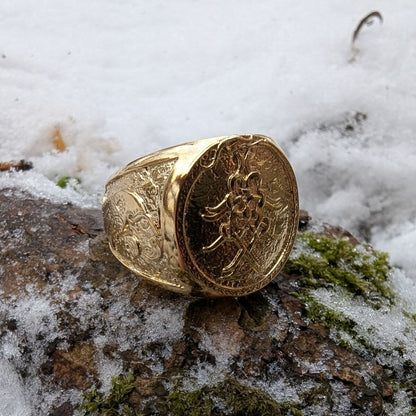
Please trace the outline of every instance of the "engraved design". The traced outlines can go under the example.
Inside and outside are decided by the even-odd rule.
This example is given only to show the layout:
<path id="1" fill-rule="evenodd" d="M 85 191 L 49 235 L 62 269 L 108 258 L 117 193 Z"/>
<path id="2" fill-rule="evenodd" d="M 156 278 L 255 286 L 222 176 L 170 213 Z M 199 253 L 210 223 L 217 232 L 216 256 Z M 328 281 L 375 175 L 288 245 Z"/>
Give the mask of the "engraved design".
<path id="1" fill-rule="evenodd" d="M 104 213 L 106 230 L 113 251 L 121 256 L 120 260 L 128 266 L 149 277 L 157 277 L 166 265 L 168 260 L 163 256 L 161 229 L 160 206 L 165 184 L 173 168 L 175 160 L 170 160 L 147 166 L 140 169 L 131 171 L 112 183 L 108 184 L 106 192 L 106 200 L 103 207 Z"/>
<path id="2" fill-rule="evenodd" d="M 192 166 L 182 185 L 178 196 L 176 236 L 183 263 L 195 279 L 218 294 L 236 296 L 249 293 L 261 288 L 273 279 L 283 265 L 289 254 L 296 234 L 298 204 L 296 182 L 293 172 L 284 154 L 267 137 L 255 135 L 251 136 L 231 136 L 209 147 Z"/>
<path id="3" fill-rule="evenodd" d="M 270 282 L 279 271 L 288 257 L 296 235 L 298 212 L 298 203 L 296 180 L 289 163 L 278 147 L 266 136 L 253 135 L 249 136 L 225 136 L 192 143 L 160 151 L 133 162 L 118 171 L 107 183 L 103 204 L 104 224 L 112 252 L 126 266 L 136 274 L 177 292 L 213 296 L 240 296 L 256 291 Z"/>
<path id="4" fill-rule="evenodd" d="M 273 200 L 266 194 L 262 184 L 262 176 L 258 170 L 251 171 L 247 162 L 251 144 L 246 146 L 241 146 L 232 156 L 235 166 L 235 171 L 227 178 L 227 192 L 222 201 L 214 207 L 205 207 L 201 217 L 208 222 L 215 222 L 220 221 L 218 228 L 218 236 L 210 245 L 202 247 L 204 252 L 208 252 L 219 249 L 226 242 L 232 242 L 237 247 L 237 251 L 233 258 L 222 269 L 222 274 L 219 280 L 232 275 L 240 265 L 241 261 L 245 260 L 251 269 L 258 273 L 263 273 L 264 264 L 260 264 L 257 258 L 252 254 L 251 250 L 256 239 L 270 228 L 270 219 L 265 213 L 264 207 L 266 206 L 274 210 L 284 210 L 284 206 L 279 199 Z"/>
<path id="5" fill-rule="evenodd" d="M 149 262 L 159 259 L 161 255 L 160 238 L 160 233 L 149 213 L 146 213 L 137 193 L 121 191 L 118 199 L 119 205 L 115 204 L 115 209 L 121 211 L 120 205 L 125 203 L 130 205 L 129 210 L 125 212 L 124 220 L 117 233 L 114 233 L 113 240 L 114 247 L 128 259 L 139 263 L 143 268 Z"/>
<path id="6" fill-rule="evenodd" d="M 210 149 L 201 157 L 199 162 L 201 167 L 208 169 L 213 167 L 217 158 L 218 146 L 215 146 Z"/>

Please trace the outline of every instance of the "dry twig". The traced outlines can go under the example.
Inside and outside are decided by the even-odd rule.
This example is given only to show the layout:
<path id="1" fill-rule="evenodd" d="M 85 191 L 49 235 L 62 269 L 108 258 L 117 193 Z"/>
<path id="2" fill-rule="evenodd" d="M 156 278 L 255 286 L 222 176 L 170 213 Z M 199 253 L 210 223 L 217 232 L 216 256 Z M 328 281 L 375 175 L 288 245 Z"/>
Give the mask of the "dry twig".
<path id="1" fill-rule="evenodd" d="M 380 12 L 378 11 L 372 11 L 363 18 L 361 19 L 353 33 L 352 37 L 351 48 L 352 53 L 351 57 L 349 61 L 351 62 L 355 60 L 356 55 L 358 54 L 359 50 L 355 45 L 355 43 L 361 31 L 364 26 L 370 26 L 374 23 L 374 19 L 376 18 L 381 22 L 379 23 L 383 23 L 383 18 Z"/>
<path id="2" fill-rule="evenodd" d="M 33 166 L 32 162 L 23 160 L 18 161 L 0 162 L 0 171 L 9 171 L 13 170 L 18 171 L 22 171 L 29 170 L 33 168 Z"/>

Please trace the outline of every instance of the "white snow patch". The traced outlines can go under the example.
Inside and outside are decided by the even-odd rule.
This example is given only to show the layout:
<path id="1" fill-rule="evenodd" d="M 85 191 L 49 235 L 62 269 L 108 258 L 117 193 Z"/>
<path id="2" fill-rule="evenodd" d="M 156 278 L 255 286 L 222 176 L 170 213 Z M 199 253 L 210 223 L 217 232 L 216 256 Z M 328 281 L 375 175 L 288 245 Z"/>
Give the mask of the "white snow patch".
<path id="1" fill-rule="evenodd" d="M 158 341 L 163 343 L 167 343 L 181 338 L 183 334 L 183 324 L 184 326 L 183 316 L 184 310 L 183 305 L 176 305 L 173 303 L 161 302 L 160 304 L 153 307 L 145 306 L 144 314 L 144 318 L 146 325 L 146 329 L 142 335 L 144 342 L 153 342 Z"/>
<path id="2" fill-rule="evenodd" d="M 102 354 L 97 354 L 100 356 L 96 360 L 96 366 L 101 384 L 101 390 L 105 392 L 109 391 L 111 387 L 111 382 L 112 378 L 120 375 L 123 371 L 122 365 L 120 361 L 112 360 L 106 357 Z"/>
<path id="3" fill-rule="evenodd" d="M 216 385 L 224 380 L 225 376 L 224 372 L 219 369 L 216 365 L 212 365 L 204 362 L 205 363 L 198 363 L 189 370 L 187 377 L 183 377 L 181 381 L 181 388 L 185 391 L 191 392 L 203 387 L 207 385 Z"/>
<path id="4" fill-rule="evenodd" d="M 25 393 L 25 391 L 22 380 L 11 365 L 4 359 L 0 359 L 0 416 L 16 416 L 31 415 L 31 408 L 29 399 Z"/>
<path id="5" fill-rule="evenodd" d="M 375 247 L 389 252 L 393 262 L 405 271 L 392 277 L 402 303 L 388 315 L 381 311 L 372 312 L 358 302 L 349 311 L 346 305 L 326 299 L 334 307 L 358 320 L 363 334 L 370 329 L 373 343 L 384 346 L 404 344 L 409 358 L 415 359 L 414 330 L 400 312 L 400 306 L 414 314 L 416 301 L 415 274 L 416 210 L 413 203 L 416 197 L 415 85 L 416 49 L 416 7 L 413 0 L 364 0 L 357 2 L 266 0 L 260 3 L 241 0 L 198 2 L 124 2 L 119 4 L 109 0 L 61 2 L 28 0 L 3 0 L 1 12 L 0 79 L 2 86 L 0 105 L 0 161 L 25 158 L 34 162 L 34 170 L 0 174 L 0 189 L 15 187 L 59 203 L 70 202 L 84 206 L 99 206 L 107 178 L 117 167 L 153 150 L 198 138 L 238 133 L 262 133 L 274 137 L 291 158 L 299 183 L 301 205 L 314 216 L 367 235 Z M 106 327 L 102 316 L 95 315 L 102 307 L 102 299 L 94 292 L 86 292 L 75 302 L 73 312 L 85 327 L 93 318 L 97 324 L 97 338 L 108 329 L 108 340 L 117 335 L 110 326 L 120 326 L 120 348 L 140 348 L 143 343 L 178 337 L 182 322 L 181 307 L 163 305 L 139 314 L 120 303 L 106 313 L 110 328 Z M 33 313 L 23 305 L 2 304 L 1 310 L 13 310 L 29 337 L 56 327 L 48 301 L 34 295 L 35 300 L 28 300 Z M 385 23 L 364 28 L 355 44 L 360 50 L 354 62 L 349 63 L 351 34 L 360 19 L 374 8 L 381 11 Z M 369 117 L 349 135 L 344 135 L 336 128 L 319 129 L 320 124 L 338 124 L 348 112 L 365 112 Z M 53 149 L 52 136 L 57 127 L 68 148 L 62 154 Z M 5 354 L 19 354 L 16 340 L 12 336 L 1 345 Z M 62 189 L 55 184 L 63 176 L 79 178 L 82 182 Z M 19 379 L 16 383 L 16 409 L 27 409 L 28 403 L 19 394 Z M 154 325 L 146 339 L 140 340 L 144 326 Z M 200 379 L 217 374 L 217 368 L 200 373 Z M 226 364 L 227 356 L 217 358 Z M 401 332 L 409 326 L 407 337 Z"/>
<path id="6" fill-rule="evenodd" d="M 366 223 L 373 245 L 389 250 L 394 262 L 413 276 L 416 264 L 413 256 L 415 219 L 413 178 L 415 174 L 415 87 L 414 70 L 416 63 L 416 8 L 413 1 L 364 0 L 357 3 L 336 4 L 327 0 L 294 3 L 287 0 L 267 0 L 259 4 L 246 1 L 196 3 L 189 0 L 180 3 L 123 3 L 117 7 L 109 0 L 66 4 L 20 0 L 3 2 L 0 35 L 4 40 L 0 52 L 0 77 L 3 87 L 0 109 L 0 153 L 3 160 L 26 158 L 34 161 L 34 169 L 24 174 L 0 175 L 0 188 L 15 186 L 58 202 L 70 201 L 85 206 L 99 205 L 106 180 L 115 168 L 150 151 L 194 139 L 225 134 L 259 132 L 275 138 L 289 155 L 298 177 L 302 205 L 312 214 L 359 232 Z M 364 112 L 369 116 L 357 134 L 342 138 L 336 131 L 317 132 L 314 127 L 341 119 L 346 112 Z M 361 18 L 374 8 L 383 14 L 383 23 L 363 28 L 356 42 L 359 52 L 354 62 L 349 62 L 351 35 Z M 54 184 L 62 175 L 81 178 L 79 189 L 61 189 Z M 68 149 L 61 154 L 53 150 L 52 139 L 54 129 L 59 129 Z M 296 144 L 291 140 L 301 131 L 306 132 Z M 402 222 L 409 222 L 409 227 L 401 227 Z"/>
<path id="7" fill-rule="evenodd" d="M 410 316 L 416 314 L 416 296 L 415 283 L 399 270 L 395 270 L 392 275 L 393 287 L 396 291 L 397 297 L 396 303 L 391 307 L 386 307 L 375 309 L 366 304 L 364 300 L 358 297 L 352 299 L 344 290 L 328 290 L 323 288 L 312 291 L 312 294 L 317 301 L 330 309 L 340 313 L 357 323 L 356 329 L 359 336 L 364 338 L 373 347 L 382 351 L 376 358 L 381 364 L 395 368 L 405 361 L 410 360 L 416 364 L 416 323 Z"/>

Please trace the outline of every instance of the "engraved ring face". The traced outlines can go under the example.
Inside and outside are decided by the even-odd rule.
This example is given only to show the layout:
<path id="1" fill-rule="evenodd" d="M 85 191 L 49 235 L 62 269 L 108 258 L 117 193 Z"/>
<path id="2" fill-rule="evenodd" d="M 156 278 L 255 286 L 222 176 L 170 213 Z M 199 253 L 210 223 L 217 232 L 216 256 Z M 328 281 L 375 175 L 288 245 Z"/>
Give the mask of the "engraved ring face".
<path id="1" fill-rule="evenodd" d="M 227 136 L 205 139 L 162 150 L 138 159 L 123 167 L 107 181 L 103 204 L 104 226 L 108 236 L 110 247 L 116 258 L 133 272 L 149 281 L 176 292 L 214 297 L 246 295 L 263 287 L 275 277 L 283 266 L 293 246 L 298 224 L 298 201 L 296 181 L 290 165 L 283 153 L 268 137 L 256 135 L 244 136 Z"/>
<path id="2" fill-rule="evenodd" d="M 298 199 L 296 181 L 290 165 L 283 153 L 268 139 L 262 136 L 239 136 L 210 146 L 192 166 L 179 191 L 176 214 L 176 234 L 178 249 L 185 267 L 198 282 L 224 296 L 237 296 L 250 293 L 263 287 L 273 279 L 283 266 L 292 248 L 297 229 L 298 215 Z"/>

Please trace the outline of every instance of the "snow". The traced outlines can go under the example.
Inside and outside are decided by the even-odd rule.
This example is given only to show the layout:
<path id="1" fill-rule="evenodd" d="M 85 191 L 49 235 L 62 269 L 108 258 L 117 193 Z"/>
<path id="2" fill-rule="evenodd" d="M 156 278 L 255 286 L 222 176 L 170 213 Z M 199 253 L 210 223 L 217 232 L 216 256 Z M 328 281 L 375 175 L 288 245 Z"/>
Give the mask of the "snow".
<path id="1" fill-rule="evenodd" d="M 115 2 L 93 0 L 87 3 L 58 1 L 11 0 L 1 2 L 2 26 L 0 30 L 0 76 L 2 87 L 0 105 L 0 154 L 2 160 L 26 158 L 35 164 L 30 172 L 0 175 L 0 187 L 16 186 L 57 201 L 69 200 L 82 205 L 99 205 L 107 178 L 118 166 L 154 150 L 194 139 L 226 134 L 256 132 L 272 136 L 289 154 L 299 181 L 301 205 L 313 215 L 342 225 L 368 237 L 374 245 L 390 252 L 393 262 L 414 276 L 415 212 L 413 201 L 416 195 L 413 179 L 416 173 L 416 143 L 414 139 L 416 102 L 414 72 L 416 61 L 416 7 L 411 0 L 395 2 L 369 0 L 347 4 L 325 0 L 293 2 L 286 0 L 257 2 L 232 0 L 228 2 L 212 1 L 206 4 L 191 1 L 175 2 Z M 333 123 L 356 110 L 369 116 L 357 134 L 343 139 L 337 129 L 319 130 L 318 126 Z M 370 11 L 377 9 L 385 19 L 361 30 L 355 45 L 360 50 L 351 63 L 351 36 L 359 20 Z M 82 182 L 81 189 L 59 189 L 54 184 L 62 176 L 78 177 Z M 61 132 L 68 151 L 60 153 L 53 149 L 52 138 L 55 128 Z"/>
<path id="2" fill-rule="evenodd" d="M 416 95 L 414 71 L 416 64 L 416 4 L 411 0 L 363 0 L 359 2 L 266 0 L 259 2 L 240 0 L 197 2 L 190 0 L 171 2 L 164 0 L 149 2 L 94 0 L 88 2 L 56 0 L 2 0 L 0 7 L 2 20 L 0 34 L 0 161 L 25 159 L 33 162 L 34 169 L 26 172 L 0 173 L 0 188 L 16 187 L 58 202 L 70 201 L 83 206 L 100 206 L 105 181 L 115 169 L 135 158 L 157 149 L 200 138 L 238 133 L 261 133 L 273 137 L 289 156 L 298 178 L 301 204 L 315 218 L 341 225 L 370 240 L 375 247 L 389 252 L 393 263 L 404 270 L 395 274 L 396 289 L 410 311 L 415 303 L 416 187 L 414 183 L 416 176 Z M 11 375 L 0 382 L 0 411 L 0 415 L 29 414 L 21 382 L 7 361 L 1 360 L 0 371 Z M 17 304 L 16 317 L 28 315 L 24 325 L 42 330 L 43 325 L 54 325 L 49 303 L 42 299 L 32 299 L 33 304 Z M 148 341 L 166 332 L 166 326 L 172 315 L 178 317 L 174 332 L 175 337 L 181 328 L 180 307 L 173 305 L 171 309 L 146 310 L 144 317 L 133 318 L 141 323 L 158 314 L 160 324 Z M 355 45 L 360 50 L 351 63 L 351 35 L 360 19 L 372 10 L 380 10 L 385 22 L 364 28 Z M 88 320 L 91 303 L 100 308 L 100 300 L 95 294 L 85 294 L 76 305 L 77 311 Z M 55 130 L 60 132 L 68 149 L 59 153 L 52 144 Z M 65 176 L 78 177 L 82 182 L 62 189 L 55 182 Z M 390 331 L 384 342 L 391 342 L 397 328 L 392 316 L 388 322 Z M 101 374 L 107 375 L 117 370 L 113 363 L 103 362 Z M 385 316 L 375 316 L 373 321 L 361 323 L 363 332 Z M 108 314 L 115 320 L 122 314 L 115 304 Z M 368 116 L 358 124 L 353 121 L 356 111 Z M 121 323 L 127 332 L 134 326 L 135 320 Z M 345 134 L 345 120 L 353 123 L 354 130 Z M 357 320 L 362 310 L 358 307 L 350 312 Z"/>
<path id="3" fill-rule="evenodd" d="M 377 355 L 376 359 L 380 364 L 394 368 L 402 365 L 404 361 L 409 360 L 416 363 L 416 325 L 413 320 L 403 315 L 403 310 L 411 315 L 416 313 L 415 301 L 416 299 L 416 292 L 413 287 L 413 293 L 407 298 L 400 296 L 396 305 L 391 308 L 382 308 L 378 310 L 374 309 L 366 304 L 362 299 L 353 299 L 349 298 L 345 291 L 332 291 L 321 288 L 314 291 L 313 295 L 320 303 L 328 307 L 332 310 L 340 313 L 344 316 L 353 320 L 357 325 L 357 332 L 363 339 L 367 339 L 370 344 L 381 351 Z M 399 270 L 392 276 L 394 285 L 397 287 L 404 286 L 406 279 Z M 404 351 L 403 354 L 397 354 L 398 347 L 402 347 Z M 413 286 L 408 285 L 407 290 Z"/>
<path id="4" fill-rule="evenodd" d="M 0 371 L 2 375 L 0 379 L 0 416 L 11 416 L 30 415 L 39 410 L 39 406 L 43 405 L 45 414 L 50 401 L 58 393 L 45 392 L 38 376 L 39 369 L 47 358 L 44 353 L 44 346 L 59 337 L 60 333 L 57 327 L 56 312 L 55 307 L 46 296 L 40 296 L 28 284 L 27 288 L 28 294 L 19 298 L 2 299 L 2 303 L 0 307 L 0 314 L 2 321 L 15 322 L 15 326 L 19 329 L 15 332 L 4 331 L 4 335 L 0 348 Z M 24 382 L 19 373 L 26 373 Z M 26 350 L 25 346 L 30 344 L 30 348 Z"/>
<path id="5" fill-rule="evenodd" d="M 4 416 L 8 415 L 12 416 L 17 415 L 30 415 L 30 407 L 24 394 L 21 380 L 11 365 L 7 361 L 2 359 L 0 362 L 0 374 L 7 374 L 7 377 L 0 377 L 0 415 Z"/>
<path id="6" fill-rule="evenodd" d="M 120 375 L 123 371 L 121 360 L 117 359 L 117 353 L 129 350 L 143 360 L 155 375 L 163 371 L 161 361 L 172 354 L 172 344 L 183 336 L 183 318 L 187 302 L 185 298 L 178 297 L 169 302 L 157 298 L 149 300 L 146 296 L 141 301 L 130 302 L 130 293 L 124 293 L 124 298 L 118 294 L 116 288 L 109 286 L 113 298 L 107 299 L 108 306 L 104 301 L 98 291 L 86 288 L 71 295 L 77 284 L 77 275 L 69 273 L 56 279 L 52 277 L 45 288 L 26 286 L 27 294 L 2 299 L 0 306 L 0 317 L 4 327 L 8 321 L 17 328 L 13 331 L 3 331 L 0 347 L 0 371 L 4 371 L 0 379 L 0 416 L 48 415 L 52 407 L 69 400 L 78 405 L 81 392 L 76 389 L 56 389 L 56 385 L 51 388 L 48 384 L 47 376 L 39 376 L 40 369 L 49 359 L 46 353 L 48 345 L 58 342 L 58 350 L 66 350 L 69 346 L 65 340 L 71 331 L 89 331 L 97 350 L 95 358 L 98 375 L 103 392 L 110 388 L 111 377 Z M 117 352 L 114 357 L 108 357 L 102 352 L 105 345 L 115 345 Z M 58 313 L 64 309 L 73 322 L 64 327 Z M 145 350 L 152 343 L 158 344 L 151 352 Z M 63 305 L 70 301 L 71 307 L 66 311 Z M 25 379 L 21 380 L 21 373 L 25 373 Z"/>

